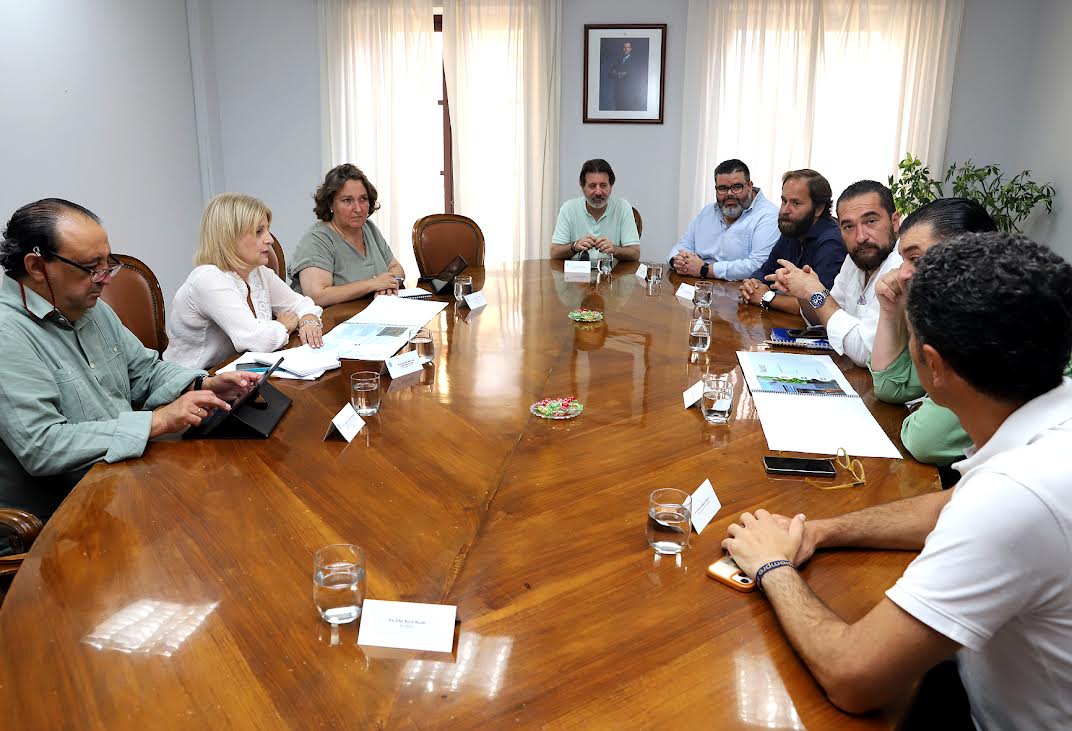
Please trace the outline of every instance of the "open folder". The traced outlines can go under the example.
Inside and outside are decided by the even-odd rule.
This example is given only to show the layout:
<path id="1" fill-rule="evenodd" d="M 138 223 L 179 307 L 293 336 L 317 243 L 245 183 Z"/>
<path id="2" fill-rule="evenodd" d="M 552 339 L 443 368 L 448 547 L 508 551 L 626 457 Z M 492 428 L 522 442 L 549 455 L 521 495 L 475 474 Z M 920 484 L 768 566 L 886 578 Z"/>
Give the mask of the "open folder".
<path id="1" fill-rule="evenodd" d="M 829 356 L 809 355 L 775 352 L 737 352 L 738 357 L 760 419 L 770 450 L 802 452 L 834 455 L 842 447 L 852 456 L 901 458 L 900 453 Z"/>

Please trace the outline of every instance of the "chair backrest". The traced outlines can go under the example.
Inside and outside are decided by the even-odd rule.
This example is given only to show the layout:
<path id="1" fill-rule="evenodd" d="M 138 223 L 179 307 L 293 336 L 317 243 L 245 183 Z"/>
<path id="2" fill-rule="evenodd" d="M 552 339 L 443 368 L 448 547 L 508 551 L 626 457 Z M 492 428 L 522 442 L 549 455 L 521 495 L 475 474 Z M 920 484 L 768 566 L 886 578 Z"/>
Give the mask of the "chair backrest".
<path id="1" fill-rule="evenodd" d="M 1 604 L 8 585 L 20 566 L 35 539 L 43 528 L 42 521 L 35 516 L 22 510 L 6 508 L 1 508 L 0 513 L 0 531 L 7 535 L 10 547 L 14 551 L 14 555 L 0 555 L 0 602 Z"/>
<path id="2" fill-rule="evenodd" d="M 643 228 L 643 221 L 641 215 L 638 210 L 634 207 L 632 207 L 633 216 L 636 224 L 637 231 L 639 236 L 642 236 Z"/>
<path id="3" fill-rule="evenodd" d="M 284 253 L 281 244 L 277 238 L 273 233 L 271 250 L 269 253 L 269 261 L 268 266 L 282 279 L 286 282 L 287 273 Z"/>
<path id="4" fill-rule="evenodd" d="M 165 310 L 162 292 L 157 278 L 150 268 L 137 258 L 127 255 L 115 254 L 123 267 L 104 289 L 101 298 L 111 306 L 125 326 L 134 333 L 145 346 L 162 354 L 169 343 L 165 332 Z"/>
<path id="5" fill-rule="evenodd" d="M 457 214 L 433 214 L 419 219 L 414 225 L 412 235 L 413 249 L 421 276 L 436 275 L 458 255 L 463 256 L 470 266 L 483 266 L 484 258 L 484 237 L 480 227 L 471 219 Z"/>

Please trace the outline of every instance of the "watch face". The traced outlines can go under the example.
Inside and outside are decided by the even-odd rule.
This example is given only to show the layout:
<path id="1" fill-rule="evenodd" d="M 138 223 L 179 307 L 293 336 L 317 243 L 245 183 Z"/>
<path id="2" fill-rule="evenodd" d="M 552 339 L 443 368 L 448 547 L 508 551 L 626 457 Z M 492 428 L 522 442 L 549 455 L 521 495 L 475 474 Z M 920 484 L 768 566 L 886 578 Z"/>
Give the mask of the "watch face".
<path id="1" fill-rule="evenodd" d="M 762 297 L 762 301 L 769 304 L 776 296 L 776 292 L 772 291 L 767 291 Z"/>
<path id="2" fill-rule="evenodd" d="M 824 304 L 827 296 L 825 292 L 817 292 L 810 295 L 809 302 L 814 309 L 820 309 Z"/>

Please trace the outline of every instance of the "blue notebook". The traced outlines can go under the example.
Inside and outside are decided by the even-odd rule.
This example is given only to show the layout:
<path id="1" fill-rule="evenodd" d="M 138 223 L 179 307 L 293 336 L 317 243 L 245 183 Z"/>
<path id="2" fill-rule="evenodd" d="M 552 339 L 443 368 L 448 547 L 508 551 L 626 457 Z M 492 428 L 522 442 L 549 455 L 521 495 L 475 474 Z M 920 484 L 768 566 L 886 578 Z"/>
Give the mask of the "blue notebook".
<path id="1" fill-rule="evenodd" d="M 812 350 L 827 351 L 834 351 L 828 339 L 806 338 L 795 338 L 789 335 L 787 328 L 772 328 L 771 334 L 771 338 L 765 342 L 770 345 L 786 347 L 801 348 Z"/>

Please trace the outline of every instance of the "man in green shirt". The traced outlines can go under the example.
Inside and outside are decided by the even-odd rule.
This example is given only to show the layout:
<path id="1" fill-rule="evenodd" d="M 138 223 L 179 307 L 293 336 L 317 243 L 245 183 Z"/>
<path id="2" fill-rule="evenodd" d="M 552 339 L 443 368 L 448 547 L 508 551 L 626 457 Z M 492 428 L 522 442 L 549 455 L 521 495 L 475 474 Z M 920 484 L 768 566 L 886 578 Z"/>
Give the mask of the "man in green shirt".
<path id="1" fill-rule="evenodd" d="M 113 462 L 142 455 L 148 439 L 198 424 L 216 409 L 230 409 L 228 402 L 248 391 L 253 381 L 243 372 L 206 377 L 206 372 L 164 362 L 125 327 L 107 304 L 98 301 L 103 289 L 120 268 L 111 253 L 107 235 L 94 214 L 77 204 L 55 198 L 33 202 L 16 211 L 7 225 L 0 248 L 0 264 L 6 272 L 0 280 L 0 340 L 3 344 L 5 374 L 0 382 L 0 507 L 21 508 L 46 521 L 86 471 L 97 461 Z"/>
<path id="2" fill-rule="evenodd" d="M 555 259 L 594 260 L 607 255 L 622 261 L 634 261 L 640 258 L 640 238 L 630 202 L 610 196 L 616 179 L 607 160 L 593 159 L 585 162 L 582 166 L 579 180 L 583 196 L 565 202 L 560 209 L 550 248 L 550 258 Z"/>

